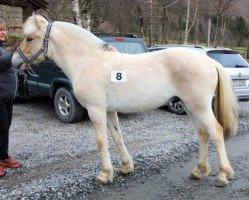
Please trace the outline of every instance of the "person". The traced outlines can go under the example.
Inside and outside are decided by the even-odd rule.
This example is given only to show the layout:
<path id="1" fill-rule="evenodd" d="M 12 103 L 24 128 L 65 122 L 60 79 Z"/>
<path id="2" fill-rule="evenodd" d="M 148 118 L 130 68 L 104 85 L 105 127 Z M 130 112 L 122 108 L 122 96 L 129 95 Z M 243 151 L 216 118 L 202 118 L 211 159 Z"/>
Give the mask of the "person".
<path id="1" fill-rule="evenodd" d="M 9 167 L 10 168 L 17 168 L 21 166 L 21 163 L 12 158 L 8 153 L 9 147 L 9 127 L 10 129 L 12 119 L 13 103 L 17 87 L 17 80 L 15 70 L 11 64 L 12 53 L 7 50 L 5 46 L 6 34 L 7 36 L 6 29 L 6 24 L 4 20 L 0 20 L 0 178 L 6 174 L 5 168 Z"/>

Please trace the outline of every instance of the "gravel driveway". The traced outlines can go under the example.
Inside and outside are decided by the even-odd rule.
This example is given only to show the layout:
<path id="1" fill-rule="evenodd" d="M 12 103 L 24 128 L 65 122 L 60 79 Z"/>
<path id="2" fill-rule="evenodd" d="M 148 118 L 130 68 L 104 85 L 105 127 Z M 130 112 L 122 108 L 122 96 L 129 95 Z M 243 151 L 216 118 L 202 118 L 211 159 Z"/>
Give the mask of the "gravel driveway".
<path id="1" fill-rule="evenodd" d="M 45 98 L 32 98 L 34 99 L 16 103 L 14 107 L 14 115 L 10 139 L 10 151 L 12 155 L 23 163 L 23 167 L 17 170 L 8 169 L 8 173 L 4 178 L 0 179 L 0 199 L 89 199 L 96 190 L 105 192 L 105 186 L 96 185 L 95 178 L 100 169 L 99 157 L 94 133 L 89 120 L 74 124 L 65 124 L 60 122 L 55 115 L 52 100 Z M 119 173 L 119 157 L 116 147 L 110 137 L 109 143 L 112 161 L 114 165 L 115 175 L 114 182 L 109 184 L 110 187 L 118 183 L 126 187 L 127 180 L 136 179 L 142 183 L 151 172 L 159 170 L 161 166 L 164 166 L 183 155 L 183 153 L 196 151 L 197 146 L 197 138 L 189 118 L 185 115 L 181 116 L 169 113 L 163 109 L 158 109 L 151 111 L 142 113 L 119 115 L 121 127 L 128 150 L 133 158 L 135 166 L 135 172 L 127 177 L 122 177 Z M 242 101 L 240 104 L 240 110 L 249 109 L 249 102 Z M 248 123 L 248 119 L 244 122 L 239 124 Z M 189 173 L 190 172 L 186 172 L 186 177 Z"/>

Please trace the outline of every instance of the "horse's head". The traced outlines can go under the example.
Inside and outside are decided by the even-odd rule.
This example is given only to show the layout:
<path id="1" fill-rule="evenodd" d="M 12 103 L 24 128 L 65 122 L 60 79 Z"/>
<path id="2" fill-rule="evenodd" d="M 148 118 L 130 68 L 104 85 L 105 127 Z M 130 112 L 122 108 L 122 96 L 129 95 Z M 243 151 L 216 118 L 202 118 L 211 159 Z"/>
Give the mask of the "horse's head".
<path id="1" fill-rule="evenodd" d="M 49 35 L 52 24 L 46 17 L 39 15 L 33 14 L 32 16 L 28 18 L 23 27 L 23 31 L 26 36 L 19 47 L 17 49 L 13 55 L 12 60 L 12 65 L 16 67 L 20 67 L 23 69 L 27 69 L 31 63 L 35 64 L 43 62 L 46 58 L 46 57 L 50 58 L 50 53 L 48 50 L 48 43 Z"/>

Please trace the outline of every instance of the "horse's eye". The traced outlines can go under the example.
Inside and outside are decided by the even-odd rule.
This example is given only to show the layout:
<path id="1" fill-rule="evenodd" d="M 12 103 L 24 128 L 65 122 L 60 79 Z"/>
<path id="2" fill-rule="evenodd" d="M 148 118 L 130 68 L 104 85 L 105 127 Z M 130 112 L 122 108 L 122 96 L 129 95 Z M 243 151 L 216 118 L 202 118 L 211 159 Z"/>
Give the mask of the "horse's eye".
<path id="1" fill-rule="evenodd" d="M 30 42 L 34 39 L 31 38 L 27 38 L 27 42 Z"/>

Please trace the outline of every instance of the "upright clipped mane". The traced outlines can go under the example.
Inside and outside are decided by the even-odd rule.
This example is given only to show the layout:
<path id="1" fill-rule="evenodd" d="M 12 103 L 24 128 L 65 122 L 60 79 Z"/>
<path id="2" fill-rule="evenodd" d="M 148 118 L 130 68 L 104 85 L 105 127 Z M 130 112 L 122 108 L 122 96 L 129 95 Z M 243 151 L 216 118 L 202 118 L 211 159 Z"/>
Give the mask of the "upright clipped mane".
<path id="1" fill-rule="evenodd" d="M 56 22 L 57 24 L 62 25 L 63 25 L 63 28 L 67 28 L 69 30 L 73 33 L 76 33 L 77 38 L 78 37 L 82 37 L 90 44 L 92 44 L 98 48 L 98 47 L 105 50 L 106 51 L 117 51 L 114 47 L 106 43 L 94 35 L 90 32 L 83 28 L 73 24 L 65 22 L 57 21 Z M 45 22 L 48 20 L 41 15 L 33 15 L 27 19 L 23 26 L 23 33 L 26 35 L 32 34 L 40 28 L 37 24 L 38 23 L 36 18 L 40 18 L 41 19 Z"/>
<path id="2" fill-rule="evenodd" d="M 65 22 L 59 22 L 58 20 L 58 24 L 63 25 L 63 28 L 65 28 L 71 32 L 69 33 L 73 35 L 75 33 L 76 36 L 82 37 L 87 41 L 90 43 L 95 45 L 96 46 L 102 47 L 105 42 L 100 39 L 87 30 L 74 24 Z"/>
<path id="3" fill-rule="evenodd" d="M 76 35 L 82 37 L 88 42 L 91 44 L 95 45 L 98 49 L 99 46 L 100 48 L 105 50 L 106 51 L 117 51 L 114 47 L 108 44 L 102 40 L 100 39 L 89 31 L 85 29 L 74 24 L 69 23 L 65 22 L 59 22 L 58 20 L 58 23 L 62 24 L 64 28 L 68 28 L 72 33 L 76 33 Z"/>

